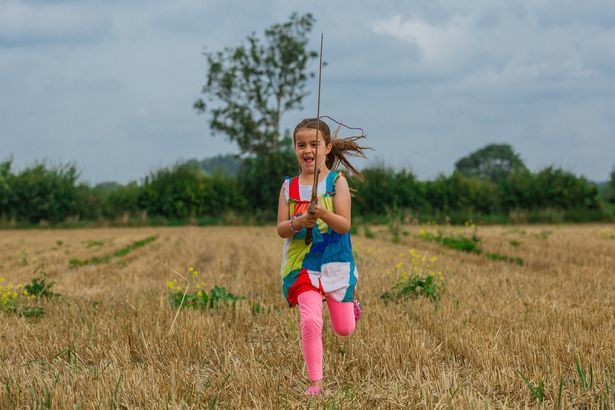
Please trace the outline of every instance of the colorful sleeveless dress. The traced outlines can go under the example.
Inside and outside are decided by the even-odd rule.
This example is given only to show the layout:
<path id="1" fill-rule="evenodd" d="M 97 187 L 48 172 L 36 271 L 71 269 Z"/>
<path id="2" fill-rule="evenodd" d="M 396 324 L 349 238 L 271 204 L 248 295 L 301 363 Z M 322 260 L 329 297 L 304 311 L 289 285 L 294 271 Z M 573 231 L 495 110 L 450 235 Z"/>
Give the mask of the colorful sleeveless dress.
<path id="1" fill-rule="evenodd" d="M 296 305 L 298 294 L 308 290 L 314 290 L 333 298 L 339 302 L 352 302 L 358 278 L 358 272 L 355 265 L 349 233 L 341 234 L 334 231 L 319 218 L 313 229 L 313 239 L 309 246 L 305 244 L 304 239 L 308 229 L 304 228 L 292 237 L 285 239 L 281 269 L 284 295 L 290 306 Z M 287 178 L 283 185 L 283 193 L 289 204 L 290 215 L 298 216 L 306 212 L 310 201 L 312 185 L 299 185 L 299 177 Z M 335 185 L 337 178 L 343 174 L 339 171 L 330 171 L 326 178 L 321 181 L 318 186 L 319 204 L 330 211 L 334 211 L 333 198 L 335 194 Z"/>

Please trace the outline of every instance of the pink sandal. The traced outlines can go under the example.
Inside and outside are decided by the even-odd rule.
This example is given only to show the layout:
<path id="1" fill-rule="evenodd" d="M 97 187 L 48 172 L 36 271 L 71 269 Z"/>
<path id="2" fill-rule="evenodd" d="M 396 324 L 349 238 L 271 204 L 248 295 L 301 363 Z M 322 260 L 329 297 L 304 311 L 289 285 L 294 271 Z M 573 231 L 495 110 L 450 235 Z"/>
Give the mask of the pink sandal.
<path id="1" fill-rule="evenodd" d="M 356 298 L 354 301 L 353 299 L 353 306 L 354 310 L 355 322 L 359 321 L 362 312 L 362 308 L 360 304 Z"/>
<path id="2" fill-rule="evenodd" d="M 318 386 L 309 386 L 306 391 L 306 395 L 311 396 L 319 396 L 321 393 L 321 388 Z"/>

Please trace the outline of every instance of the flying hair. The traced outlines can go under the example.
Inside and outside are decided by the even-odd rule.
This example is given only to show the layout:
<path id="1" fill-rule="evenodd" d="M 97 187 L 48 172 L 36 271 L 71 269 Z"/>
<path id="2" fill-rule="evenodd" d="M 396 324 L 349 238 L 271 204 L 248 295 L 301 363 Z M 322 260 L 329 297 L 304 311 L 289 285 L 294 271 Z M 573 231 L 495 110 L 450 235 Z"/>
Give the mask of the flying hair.
<path id="1" fill-rule="evenodd" d="M 347 157 L 349 156 L 366 158 L 364 151 L 373 148 L 360 145 L 357 141 L 367 137 L 363 129 L 350 127 L 326 115 L 321 117 L 320 121 L 316 118 L 306 118 L 298 123 L 293 133 L 293 143 L 295 143 L 295 136 L 298 130 L 304 128 L 313 129 L 317 129 L 323 134 L 325 145 L 331 144 L 332 148 L 325 161 L 326 166 L 330 169 L 336 169 L 340 164 L 361 180 L 364 179 L 362 175 L 350 162 Z M 341 127 L 353 130 L 360 130 L 362 134 L 346 137 L 338 137 Z M 326 118 L 339 125 L 332 134 L 328 125 L 321 118 Z"/>

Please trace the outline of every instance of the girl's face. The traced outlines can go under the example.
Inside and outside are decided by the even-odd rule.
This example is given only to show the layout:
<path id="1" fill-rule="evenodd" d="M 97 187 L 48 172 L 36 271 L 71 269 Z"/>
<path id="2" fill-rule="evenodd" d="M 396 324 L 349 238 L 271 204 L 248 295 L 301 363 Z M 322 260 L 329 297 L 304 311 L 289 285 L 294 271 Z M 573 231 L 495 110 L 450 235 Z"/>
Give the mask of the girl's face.
<path id="1" fill-rule="evenodd" d="M 316 158 L 316 129 L 302 128 L 295 133 L 295 150 L 297 158 L 303 173 L 313 174 L 317 168 L 316 165 L 320 168 L 325 162 L 327 154 L 331 151 L 331 144 L 325 144 L 325 140 L 322 132 L 318 130 L 318 158 Z"/>

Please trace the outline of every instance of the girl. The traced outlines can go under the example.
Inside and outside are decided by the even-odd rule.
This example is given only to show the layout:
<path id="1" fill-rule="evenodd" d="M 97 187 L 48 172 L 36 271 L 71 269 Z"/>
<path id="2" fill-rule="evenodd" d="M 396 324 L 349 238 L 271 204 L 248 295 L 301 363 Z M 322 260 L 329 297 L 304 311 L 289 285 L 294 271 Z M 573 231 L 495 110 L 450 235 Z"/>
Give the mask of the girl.
<path id="1" fill-rule="evenodd" d="M 359 177 L 360 173 L 347 161 L 345 154 L 364 157 L 363 151 L 368 148 L 357 145 L 356 140 L 365 137 L 332 138 L 328 124 L 309 117 L 298 124 L 293 133 L 294 148 L 300 168 L 300 176 L 286 179 L 281 189 L 279 198 L 277 231 L 280 237 L 285 238 L 283 259 L 281 269 L 284 295 L 290 306 L 299 305 L 302 348 L 310 384 L 305 393 L 317 396 L 321 391 L 323 351 L 322 344 L 322 301 L 326 298 L 334 332 L 342 336 L 351 335 L 360 314 L 360 308 L 357 302 L 353 302 L 358 276 L 352 252 L 349 232 L 351 224 L 351 196 L 348 184 L 343 174 L 334 168 L 341 163 Z M 307 212 L 311 197 L 314 175 L 320 169 L 317 194 L 318 202 L 314 216 Z M 313 228 L 312 242 L 306 245 L 304 240 L 308 228 Z"/>

